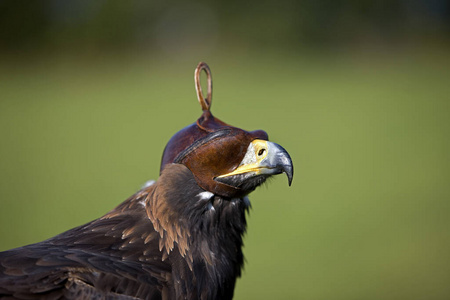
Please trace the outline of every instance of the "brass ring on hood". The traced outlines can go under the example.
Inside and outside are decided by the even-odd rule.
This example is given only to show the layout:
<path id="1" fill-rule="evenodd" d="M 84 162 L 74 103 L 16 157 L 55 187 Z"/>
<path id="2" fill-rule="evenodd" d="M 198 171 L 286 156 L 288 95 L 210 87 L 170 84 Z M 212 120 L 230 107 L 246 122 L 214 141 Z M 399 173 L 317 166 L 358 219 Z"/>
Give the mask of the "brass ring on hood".
<path id="1" fill-rule="evenodd" d="M 212 102 L 212 77 L 211 72 L 208 65 L 204 62 L 200 62 L 195 70 L 194 76 L 195 80 L 195 84 L 198 100 L 199 101 L 203 111 L 204 111 L 208 110 L 209 112 Z M 207 96 L 208 97 L 204 98 L 200 79 L 201 71 L 204 70 L 207 76 Z"/>

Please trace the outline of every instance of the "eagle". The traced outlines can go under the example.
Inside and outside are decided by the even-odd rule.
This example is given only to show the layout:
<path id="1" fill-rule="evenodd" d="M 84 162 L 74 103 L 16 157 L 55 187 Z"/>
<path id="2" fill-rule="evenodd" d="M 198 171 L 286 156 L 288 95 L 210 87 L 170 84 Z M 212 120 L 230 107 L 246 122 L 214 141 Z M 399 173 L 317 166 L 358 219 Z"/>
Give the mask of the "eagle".
<path id="1" fill-rule="evenodd" d="M 102 217 L 41 242 L 6 251 L 0 253 L 0 299 L 232 299 L 236 280 L 240 276 L 244 261 L 242 249 L 244 234 L 246 230 L 246 214 L 251 206 L 247 196 L 271 176 L 282 173 L 287 174 L 289 186 L 293 177 L 293 164 L 288 152 L 278 144 L 268 141 L 268 135 L 262 130 L 248 131 L 229 125 L 214 117 L 210 112 L 212 88 L 211 71 L 205 63 L 200 63 L 195 70 L 195 81 L 197 94 L 203 113 L 197 121 L 181 130 L 170 139 L 163 152 L 159 180 L 147 184 L 136 193 Z M 201 71 L 206 73 L 208 81 L 207 97 L 203 95 L 200 82 Z"/>

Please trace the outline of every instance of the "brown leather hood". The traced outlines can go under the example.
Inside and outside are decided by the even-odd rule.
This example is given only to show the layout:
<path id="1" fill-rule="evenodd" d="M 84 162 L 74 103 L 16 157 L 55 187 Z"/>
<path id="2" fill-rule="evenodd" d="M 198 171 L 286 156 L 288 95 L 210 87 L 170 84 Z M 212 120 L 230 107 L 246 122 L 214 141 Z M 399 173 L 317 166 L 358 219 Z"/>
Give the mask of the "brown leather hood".
<path id="1" fill-rule="evenodd" d="M 267 134 L 261 130 L 253 131 L 249 132 L 229 125 L 214 117 L 210 111 L 212 88 L 211 72 L 205 63 L 200 63 L 197 67 L 195 73 L 195 79 L 198 98 L 203 110 L 201 117 L 194 123 L 184 128 L 175 134 L 169 141 L 165 148 L 162 159 L 160 172 L 167 164 L 174 163 L 178 163 L 183 164 L 190 169 L 200 187 L 215 194 L 230 198 L 244 196 L 245 192 L 239 189 L 214 180 L 215 177 L 231 172 L 238 167 L 244 156 L 251 141 L 258 139 L 268 140 Z M 205 70 L 208 76 L 208 94 L 207 99 L 203 98 L 199 78 L 201 70 Z"/>

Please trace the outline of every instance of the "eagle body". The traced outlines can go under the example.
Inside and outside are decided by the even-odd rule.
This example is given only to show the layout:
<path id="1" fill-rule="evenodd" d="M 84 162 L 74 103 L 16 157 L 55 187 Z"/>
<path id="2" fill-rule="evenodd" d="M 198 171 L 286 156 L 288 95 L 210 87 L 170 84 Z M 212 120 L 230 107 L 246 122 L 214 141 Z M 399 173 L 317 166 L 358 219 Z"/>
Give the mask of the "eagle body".
<path id="1" fill-rule="evenodd" d="M 279 145 L 268 141 L 268 134 L 261 130 L 247 131 L 231 126 L 214 117 L 210 111 L 212 86 L 210 71 L 206 64 L 200 63 L 195 72 L 197 95 L 203 111 L 201 117 L 193 124 L 182 129 L 171 138 L 165 148 L 161 163 L 160 176 L 156 182 L 146 186 L 104 216 L 86 224 L 72 229 L 42 242 L 6 251 L 0 253 L 0 299 L 175 299 L 232 299 L 236 280 L 240 276 L 244 260 L 242 251 L 243 237 L 246 230 L 246 214 L 250 205 L 247 195 L 273 175 L 286 173 L 290 185 L 293 175 L 292 160 L 286 150 Z M 208 97 L 203 99 L 199 77 L 203 69 L 208 75 Z"/>
<path id="2" fill-rule="evenodd" d="M 247 198 L 227 199 L 205 191 L 197 185 L 191 172 L 183 165 L 173 164 L 166 167 L 157 182 L 139 191 L 103 217 L 42 242 L 0 253 L 0 297 L 23 299 L 218 299 L 232 299 L 236 278 L 240 275 L 243 262 L 242 239 L 246 226 L 245 214 L 249 204 Z"/>

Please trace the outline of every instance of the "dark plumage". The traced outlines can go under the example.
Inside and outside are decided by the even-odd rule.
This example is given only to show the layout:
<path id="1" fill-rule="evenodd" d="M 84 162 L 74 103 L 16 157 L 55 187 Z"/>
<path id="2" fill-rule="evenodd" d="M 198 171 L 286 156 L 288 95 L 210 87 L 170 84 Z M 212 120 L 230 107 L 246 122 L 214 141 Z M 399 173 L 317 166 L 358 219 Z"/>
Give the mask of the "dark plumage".
<path id="1" fill-rule="evenodd" d="M 242 237 L 246 228 L 245 215 L 250 206 L 246 195 L 264 182 L 267 177 L 284 171 L 292 181 L 292 163 L 286 151 L 280 146 L 267 141 L 267 136 L 263 131 L 247 132 L 228 125 L 214 118 L 209 111 L 211 97 L 204 99 L 199 88 L 198 96 L 204 110 L 202 117 L 194 124 L 184 129 L 169 142 L 164 153 L 160 178 L 153 184 L 144 188 L 102 217 L 42 242 L 14 249 L 0 253 L 0 299 L 232 299 L 236 278 L 240 276 L 243 264 Z M 206 64 L 200 64 L 196 72 L 196 83 L 201 70 L 205 69 L 210 77 Z"/>

